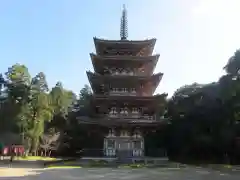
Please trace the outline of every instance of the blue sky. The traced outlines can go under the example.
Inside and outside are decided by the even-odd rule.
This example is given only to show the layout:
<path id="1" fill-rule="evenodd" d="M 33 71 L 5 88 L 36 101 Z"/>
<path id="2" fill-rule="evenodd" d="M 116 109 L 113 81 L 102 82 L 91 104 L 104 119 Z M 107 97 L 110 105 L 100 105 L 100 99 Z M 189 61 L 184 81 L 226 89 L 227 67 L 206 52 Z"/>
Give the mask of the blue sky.
<path id="1" fill-rule="evenodd" d="M 161 54 L 159 61 L 155 71 L 160 71 L 164 73 L 163 79 L 156 92 L 159 93 L 167 92 L 171 95 L 176 89 L 185 84 L 190 84 L 194 82 L 205 83 L 217 80 L 224 73 L 222 67 L 225 65 L 228 59 L 240 45 L 240 26 L 237 24 L 240 14 L 238 10 L 240 6 L 239 0 L 120 0 L 20 0 L 0 1 L 0 72 L 6 72 L 8 67 L 16 63 L 25 64 L 33 76 L 42 70 L 46 74 L 49 83 L 52 87 L 57 81 L 61 81 L 67 89 L 71 89 L 77 92 L 87 83 L 86 70 L 92 70 L 92 65 L 90 60 L 89 53 L 94 51 L 93 37 L 113 39 L 119 39 L 119 28 L 122 5 L 125 3 L 128 11 L 129 31 L 129 39 L 144 39 L 153 37 L 157 38 L 155 52 Z"/>

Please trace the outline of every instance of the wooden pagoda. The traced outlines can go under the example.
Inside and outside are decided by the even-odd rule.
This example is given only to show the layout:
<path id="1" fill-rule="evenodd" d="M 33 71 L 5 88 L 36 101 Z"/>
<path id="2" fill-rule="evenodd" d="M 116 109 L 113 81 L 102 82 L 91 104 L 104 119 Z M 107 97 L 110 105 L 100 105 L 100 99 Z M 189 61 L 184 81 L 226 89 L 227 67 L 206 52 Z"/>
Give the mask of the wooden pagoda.
<path id="1" fill-rule="evenodd" d="M 92 53 L 90 55 L 94 70 L 94 72 L 87 71 L 87 75 L 93 92 L 93 96 L 91 101 L 91 105 L 93 112 L 90 117 L 79 117 L 79 123 L 95 124 L 107 127 L 109 130 L 104 139 L 103 146 L 105 156 L 112 157 L 140 157 L 144 156 L 144 139 L 143 134 L 146 129 L 150 130 L 154 129 L 163 123 L 164 119 L 160 112 L 162 110 L 161 105 L 164 105 L 166 94 L 152 96 L 163 76 L 163 73 L 159 73 L 153 74 L 154 69 L 158 61 L 160 54 L 152 55 L 153 50 L 157 39 L 153 39 L 138 41 L 133 41 L 127 40 L 127 30 L 126 9 L 124 8 L 122 13 L 121 26 L 121 40 L 106 40 L 94 38 L 94 42 L 96 50 L 96 54 Z"/>

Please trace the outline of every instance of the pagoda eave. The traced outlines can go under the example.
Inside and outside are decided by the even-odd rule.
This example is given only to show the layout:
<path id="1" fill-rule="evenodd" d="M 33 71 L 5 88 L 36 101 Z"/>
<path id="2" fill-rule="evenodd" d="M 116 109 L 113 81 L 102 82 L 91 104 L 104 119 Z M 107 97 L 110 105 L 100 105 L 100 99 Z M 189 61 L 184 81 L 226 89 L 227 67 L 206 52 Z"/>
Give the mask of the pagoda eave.
<path id="1" fill-rule="evenodd" d="M 94 91 L 102 85 L 107 84 L 113 84 L 111 85 L 118 84 L 127 85 L 132 86 L 130 85 L 142 83 L 143 84 L 151 89 L 151 93 L 153 94 L 160 82 L 163 76 L 163 73 L 158 73 L 151 76 L 136 76 L 118 75 L 114 76 L 108 75 L 101 75 L 88 71 L 87 73 L 88 79 L 93 90 Z M 126 79 L 128 80 L 126 83 Z"/>
<path id="2" fill-rule="evenodd" d="M 131 96 L 127 95 L 125 96 L 121 96 L 115 95 L 117 96 L 110 95 L 112 96 L 106 95 L 94 95 L 93 98 L 93 100 L 101 101 L 102 100 L 106 101 L 106 100 L 110 101 L 114 100 L 112 101 L 132 101 L 130 100 L 135 101 L 153 101 L 158 100 L 161 95 L 151 96 Z"/>
<path id="3" fill-rule="evenodd" d="M 89 71 L 86 72 L 89 80 L 92 81 L 97 80 L 95 81 L 101 82 L 99 81 L 104 82 L 104 81 L 107 82 L 115 81 L 119 80 L 126 81 L 126 78 L 129 82 L 134 81 L 144 81 L 148 82 L 152 81 L 156 83 L 159 83 L 161 81 L 163 74 L 164 73 L 157 73 L 150 76 L 142 76 L 124 75 L 113 75 L 115 76 L 109 75 L 102 75 L 95 73 L 93 73 Z"/>
<path id="4" fill-rule="evenodd" d="M 143 40 L 109 40 L 95 37 L 93 39 L 96 46 L 98 43 L 105 44 L 125 44 L 123 45 L 128 44 L 136 45 L 143 44 L 151 44 L 155 45 L 156 41 L 156 38 L 154 38 Z"/>
<path id="5" fill-rule="evenodd" d="M 125 55 L 121 56 L 117 56 L 119 55 L 114 56 L 112 55 L 106 56 L 102 55 L 104 56 L 97 55 L 93 53 L 90 53 L 90 55 L 91 59 L 102 60 L 117 60 L 121 61 L 125 60 L 130 61 L 154 61 L 159 59 L 160 55 L 161 54 L 157 54 L 149 56 L 123 56 Z"/>
<path id="6" fill-rule="evenodd" d="M 123 68 L 124 67 L 136 67 L 142 68 L 147 67 L 146 72 L 149 75 L 153 74 L 153 72 L 159 59 L 160 55 L 160 54 L 153 55 L 151 56 L 101 56 L 91 53 L 90 52 L 91 61 L 95 72 L 99 73 L 103 73 L 103 71 L 105 66 L 110 67 L 115 67 L 116 65 L 116 64 Z"/>
<path id="7" fill-rule="evenodd" d="M 138 41 L 120 40 L 106 40 L 95 38 L 94 39 L 95 48 L 97 53 L 103 55 L 105 50 L 110 47 L 111 47 L 112 50 L 113 46 L 115 49 L 121 49 L 124 47 L 128 47 L 128 50 L 131 51 L 135 49 L 136 50 L 137 48 L 138 52 L 137 51 L 135 55 L 140 56 L 144 55 L 148 55 L 152 54 L 154 47 L 156 43 L 156 39 L 155 38 L 153 39 Z M 115 54 L 117 52 L 116 50 Z"/>
<path id="8" fill-rule="evenodd" d="M 104 107 L 109 105 L 124 104 L 134 105 L 143 107 L 147 107 L 148 109 L 152 109 L 152 110 L 156 109 L 156 107 L 164 106 L 166 102 L 166 98 L 165 94 L 160 95 L 151 97 L 150 96 L 143 98 L 144 97 L 124 96 L 109 96 L 105 95 L 99 96 L 93 96 L 91 100 L 91 106 L 94 107 Z"/>
<path id="9" fill-rule="evenodd" d="M 120 119 L 102 118 L 97 118 L 85 117 L 85 116 L 83 117 L 79 116 L 81 117 L 77 117 L 78 123 L 81 124 L 97 124 L 103 126 L 109 127 L 110 126 L 144 126 L 142 127 L 151 126 L 157 126 L 165 124 L 169 123 L 167 118 L 163 118 L 158 120 L 142 120 L 138 119 L 134 120 L 124 120 Z"/>

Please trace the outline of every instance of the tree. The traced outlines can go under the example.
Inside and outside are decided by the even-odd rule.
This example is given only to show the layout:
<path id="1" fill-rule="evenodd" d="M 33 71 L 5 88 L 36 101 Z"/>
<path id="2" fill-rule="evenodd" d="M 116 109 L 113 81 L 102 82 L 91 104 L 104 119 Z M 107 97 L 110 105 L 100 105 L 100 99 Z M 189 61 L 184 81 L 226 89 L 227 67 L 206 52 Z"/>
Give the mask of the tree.
<path id="1" fill-rule="evenodd" d="M 90 103 L 92 95 L 92 93 L 91 89 L 88 85 L 84 85 L 84 87 L 80 90 L 79 99 L 77 103 L 75 105 L 76 110 L 78 114 L 87 115 L 91 114 L 90 113 Z"/>
<path id="2" fill-rule="evenodd" d="M 53 110 L 51 106 L 50 99 L 49 95 L 47 94 L 48 90 L 48 87 L 44 73 L 40 72 L 33 78 L 32 79 L 30 87 L 30 101 L 28 105 L 29 110 L 28 111 L 29 114 L 27 126 L 28 131 L 27 134 L 28 138 L 28 142 L 32 143 L 28 144 L 30 149 L 32 153 L 36 152 L 39 143 L 39 139 L 44 132 L 45 122 L 48 122 L 52 120 L 53 112 Z"/>
<path id="3" fill-rule="evenodd" d="M 5 74 L 7 78 L 7 81 L 13 84 L 17 85 L 22 84 L 29 85 L 31 81 L 30 78 L 31 77 L 26 66 L 24 65 L 18 64 L 14 64 L 12 67 L 8 68 L 8 70 Z"/>
<path id="4" fill-rule="evenodd" d="M 91 141 L 91 143 L 90 143 L 88 139 L 89 131 L 88 127 L 79 124 L 77 120 L 79 116 L 89 116 L 90 114 L 90 103 L 92 95 L 92 93 L 91 89 L 88 85 L 84 85 L 84 86 L 80 91 L 79 97 L 72 108 L 72 112 L 69 113 L 68 118 L 69 123 L 66 127 L 66 133 L 64 137 L 63 142 L 68 142 L 68 144 L 67 151 L 72 153 L 74 154 L 82 148 L 85 147 L 89 147 L 89 144 L 94 144 L 93 147 L 96 143 L 97 145 L 96 141 Z M 100 134 L 99 137 L 101 137 Z"/>
<path id="5" fill-rule="evenodd" d="M 80 100 L 81 105 L 84 105 L 88 103 L 92 95 L 92 92 L 90 87 L 89 86 L 85 84 L 84 86 L 80 91 L 79 98 L 79 102 Z"/>
<path id="6" fill-rule="evenodd" d="M 5 79 L 4 78 L 2 74 L 0 74 L 0 132 L 4 131 L 4 130 L 8 129 L 8 127 L 9 123 L 6 120 L 6 115 L 8 114 L 4 113 L 7 111 L 5 111 L 7 103 L 7 97 L 8 93 L 7 95 L 6 84 L 7 84 Z"/>
<path id="7" fill-rule="evenodd" d="M 53 129 L 50 130 L 42 135 L 40 138 L 40 146 L 44 151 L 44 155 L 46 156 L 48 156 L 46 155 L 51 156 L 51 154 L 52 150 L 56 150 L 58 145 L 58 141 L 60 136 L 60 134 L 59 132 L 55 133 Z"/>
<path id="8" fill-rule="evenodd" d="M 184 86 L 180 88 L 175 92 L 168 105 L 168 113 L 171 119 L 171 124 L 169 125 L 168 138 L 168 151 L 172 156 L 185 157 L 190 156 L 207 159 L 207 157 L 213 159 L 224 160 L 226 156 L 233 156 L 235 149 L 233 152 L 235 142 L 235 138 L 240 132 L 237 123 L 239 116 L 240 108 L 239 104 L 240 100 L 240 83 L 239 79 L 240 59 L 240 51 L 238 50 L 229 60 L 227 64 L 224 68 L 226 70 L 227 74 L 221 77 L 218 82 L 216 82 L 204 85 L 195 83 L 191 85 Z M 204 153 L 204 157 L 200 156 Z"/>
<path id="9" fill-rule="evenodd" d="M 77 99 L 76 95 L 71 91 L 64 89 L 64 88 L 61 82 L 58 82 L 52 89 L 50 92 L 51 106 L 53 110 L 53 116 L 52 121 L 46 124 L 46 130 L 50 129 L 54 129 L 55 132 L 59 133 L 59 144 L 57 151 L 60 151 L 66 147 L 66 143 L 64 142 L 65 136 L 65 132 L 70 123 L 69 120 L 69 114 L 72 112 L 73 106 Z"/>
<path id="10" fill-rule="evenodd" d="M 5 84 L 7 88 L 6 90 L 7 92 L 7 98 L 4 104 L 2 114 L 2 118 L 8 125 L 8 127 L 6 127 L 6 131 L 12 131 L 16 133 L 23 131 L 22 124 L 24 124 L 23 120 L 27 118 L 25 117 L 24 117 L 27 104 L 28 104 L 30 91 L 29 86 L 31 79 L 31 77 L 26 66 L 18 64 L 16 64 L 11 67 L 7 69 L 9 70 L 5 73 L 6 77 Z"/>
<path id="11" fill-rule="evenodd" d="M 69 110 L 69 108 L 71 108 L 76 100 L 76 95 L 72 92 L 64 89 L 62 85 L 62 83 L 58 82 L 52 89 L 50 93 L 51 101 L 54 110 L 54 114 L 57 115 L 62 115 L 60 116 L 64 117 L 68 114 Z"/>
<path id="12" fill-rule="evenodd" d="M 79 99 L 72 91 L 65 89 L 60 81 L 49 91 L 45 75 L 42 71 L 32 78 L 31 77 L 26 66 L 19 64 L 12 65 L 5 74 L 6 78 L 0 75 L 0 86 L 4 85 L 7 87 L 6 91 L 8 95 L 5 103 L 1 103 L 0 114 L 1 129 L 9 132 L 13 132 L 21 135 L 21 142 L 26 145 L 27 152 L 35 153 L 39 149 L 47 146 L 54 136 L 50 134 L 50 130 L 58 134 L 58 143 L 56 147 L 64 146 L 69 143 L 65 142 L 64 136 L 69 127 L 73 127 L 72 120 L 76 119 L 76 112 L 72 111 L 77 107 L 78 111 L 81 103 L 86 108 L 89 103 L 91 94 L 91 90 L 89 86 L 85 86 L 81 91 Z M 53 145 L 55 143 L 51 143 L 51 149 L 54 150 Z"/>
<path id="13" fill-rule="evenodd" d="M 226 70 L 227 74 L 234 76 L 239 76 L 240 74 L 240 49 L 238 49 L 234 54 L 228 61 L 228 62 L 224 68 Z"/>

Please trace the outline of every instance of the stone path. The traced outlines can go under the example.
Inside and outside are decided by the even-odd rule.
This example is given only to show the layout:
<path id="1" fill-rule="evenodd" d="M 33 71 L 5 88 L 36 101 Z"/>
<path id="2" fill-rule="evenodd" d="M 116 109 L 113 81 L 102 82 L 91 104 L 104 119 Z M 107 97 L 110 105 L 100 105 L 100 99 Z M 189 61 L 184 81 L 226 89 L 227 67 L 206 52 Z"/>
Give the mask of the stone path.
<path id="1" fill-rule="evenodd" d="M 225 173 L 208 169 L 197 168 L 193 167 L 190 167 L 181 169 L 177 168 L 166 168 L 144 169 L 122 169 L 100 168 L 95 168 L 67 169 L 31 169 L 9 168 L 0 168 L 0 180 L 160 180 L 158 179 L 165 180 L 215 180 L 213 179 L 222 180 L 240 180 L 240 172 L 230 173 Z"/>

